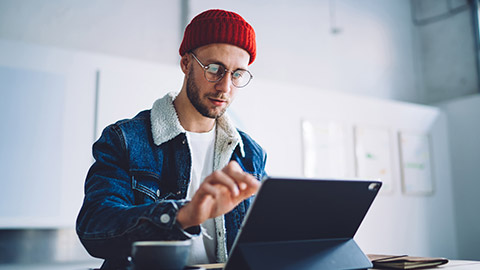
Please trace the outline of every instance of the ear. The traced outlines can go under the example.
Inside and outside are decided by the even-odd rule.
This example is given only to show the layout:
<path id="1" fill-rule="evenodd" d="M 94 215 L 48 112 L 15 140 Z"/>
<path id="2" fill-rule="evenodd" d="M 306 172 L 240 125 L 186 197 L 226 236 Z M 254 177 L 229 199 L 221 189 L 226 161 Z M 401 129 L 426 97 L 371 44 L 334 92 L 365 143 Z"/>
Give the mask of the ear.
<path id="1" fill-rule="evenodd" d="M 189 53 L 185 53 L 181 58 L 180 63 L 181 68 L 183 73 L 186 75 L 188 74 L 189 66 L 191 57 L 190 59 L 190 57 Z"/>

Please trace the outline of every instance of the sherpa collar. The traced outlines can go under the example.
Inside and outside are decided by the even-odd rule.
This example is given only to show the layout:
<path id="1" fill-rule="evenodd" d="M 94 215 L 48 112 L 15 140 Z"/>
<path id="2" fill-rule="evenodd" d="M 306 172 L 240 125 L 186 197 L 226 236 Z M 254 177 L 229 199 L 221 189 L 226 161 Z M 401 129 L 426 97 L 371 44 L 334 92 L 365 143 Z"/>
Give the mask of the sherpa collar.
<path id="1" fill-rule="evenodd" d="M 180 134 L 186 132 L 179 122 L 178 116 L 174 107 L 173 102 L 178 93 L 170 92 L 163 97 L 155 101 L 151 110 L 151 126 L 154 143 L 158 146 L 174 138 Z M 225 142 L 230 146 L 239 144 L 242 155 L 243 157 L 244 155 L 243 143 L 237 130 L 227 115 L 225 114 L 217 119 L 216 128 L 217 126 L 217 132 L 216 145 L 217 147 L 221 145 Z"/>

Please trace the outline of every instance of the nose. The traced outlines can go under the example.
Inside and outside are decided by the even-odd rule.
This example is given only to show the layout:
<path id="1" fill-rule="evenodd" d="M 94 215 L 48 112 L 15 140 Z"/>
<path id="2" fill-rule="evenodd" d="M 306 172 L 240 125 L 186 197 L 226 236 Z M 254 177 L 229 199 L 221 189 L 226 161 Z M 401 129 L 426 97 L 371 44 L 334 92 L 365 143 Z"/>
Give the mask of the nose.
<path id="1" fill-rule="evenodd" d="M 216 82 L 215 90 L 227 93 L 229 92 L 235 87 L 232 82 L 232 76 L 231 72 L 226 72 L 226 73 L 220 81 Z"/>

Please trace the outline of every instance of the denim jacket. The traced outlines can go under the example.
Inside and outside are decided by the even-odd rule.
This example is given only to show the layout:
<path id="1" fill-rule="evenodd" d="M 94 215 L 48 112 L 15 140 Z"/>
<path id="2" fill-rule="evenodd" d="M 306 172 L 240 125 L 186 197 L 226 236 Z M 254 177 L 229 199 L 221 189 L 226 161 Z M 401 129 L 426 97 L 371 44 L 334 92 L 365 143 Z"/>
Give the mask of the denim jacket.
<path id="1" fill-rule="evenodd" d="M 176 94 L 170 93 L 155 102 L 151 110 L 140 112 L 135 118 L 120 121 L 105 128 L 100 138 L 93 144 L 93 154 L 95 161 L 88 173 L 85 184 L 85 198 L 77 220 L 77 233 L 86 250 L 93 256 L 106 259 L 102 269 L 122 269 L 127 265 L 132 242 L 142 240 L 181 240 L 190 238 L 201 233 L 200 226 L 195 226 L 184 231 L 176 222 L 177 211 L 187 202 L 185 199 L 189 182 L 191 167 L 190 150 L 185 132 L 178 119 L 173 103 Z M 214 165 L 214 170 L 222 169 L 231 159 L 237 161 L 243 170 L 253 175 L 260 180 L 265 176 L 266 152 L 246 134 L 236 129 L 226 115 L 217 119 Z M 251 201 L 251 198 L 242 202 L 230 212 L 215 219 L 217 238 L 217 260 L 221 262 L 225 261 Z"/>

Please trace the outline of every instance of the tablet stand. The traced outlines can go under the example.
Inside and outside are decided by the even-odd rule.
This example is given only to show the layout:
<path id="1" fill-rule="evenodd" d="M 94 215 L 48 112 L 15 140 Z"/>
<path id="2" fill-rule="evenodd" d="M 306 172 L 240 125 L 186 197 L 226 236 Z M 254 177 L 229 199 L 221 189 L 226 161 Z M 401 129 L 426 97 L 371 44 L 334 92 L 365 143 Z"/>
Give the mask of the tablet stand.
<path id="1" fill-rule="evenodd" d="M 372 267 L 372 263 L 360 249 L 353 239 L 331 239 L 311 240 L 280 242 L 248 243 L 243 243 L 238 246 L 239 250 L 238 256 L 228 263 L 228 270 L 240 269 L 261 270 L 267 269 L 286 270 L 315 270 L 320 269 L 324 270 L 333 269 L 367 269 Z"/>

